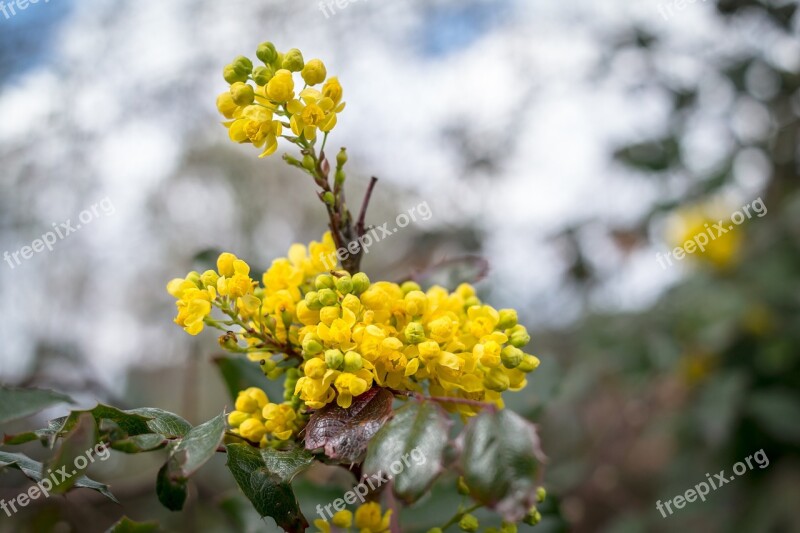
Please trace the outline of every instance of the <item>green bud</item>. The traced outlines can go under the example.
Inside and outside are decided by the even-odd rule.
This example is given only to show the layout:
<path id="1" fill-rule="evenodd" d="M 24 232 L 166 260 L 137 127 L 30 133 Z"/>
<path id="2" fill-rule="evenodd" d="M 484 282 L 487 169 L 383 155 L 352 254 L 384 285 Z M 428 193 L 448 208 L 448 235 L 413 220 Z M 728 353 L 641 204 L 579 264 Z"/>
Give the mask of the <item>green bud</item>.
<path id="1" fill-rule="evenodd" d="M 192 271 L 187 274 L 186 279 L 186 280 L 190 281 L 195 284 L 198 288 L 204 288 L 202 282 L 201 276 L 198 272 L 194 271 Z"/>
<path id="2" fill-rule="evenodd" d="M 346 175 L 344 171 L 340 169 L 335 171 L 335 183 L 341 186 L 345 181 L 346 179 Z"/>
<path id="3" fill-rule="evenodd" d="M 517 368 L 522 362 L 525 354 L 518 348 L 511 346 L 507 346 L 502 349 L 501 354 L 501 360 L 504 366 L 510 369 Z"/>
<path id="4" fill-rule="evenodd" d="M 486 388 L 493 391 L 500 392 L 504 392 L 509 388 L 510 382 L 509 378 L 502 369 L 500 366 L 496 368 L 492 368 L 485 376 L 483 381 Z"/>
<path id="5" fill-rule="evenodd" d="M 273 43 L 269 42 L 262 42 L 257 49 L 256 54 L 257 58 L 266 64 L 270 64 L 274 62 L 278 58 L 278 54 Z"/>
<path id="6" fill-rule="evenodd" d="M 231 64 L 235 68 L 238 73 L 248 75 L 252 72 L 253 66 L 252 62 L 249 58 L 240 55 L 235 58 Z"/>
<path id="7" fill-rule="evenodd" d="M 325 203 L 330 206 L 334 206 L 335 204 L 335 198 L 332 192 L 331 191 L 327 191 L 323 194 L 322 198 Z"/>
<path id="8" fill-rule="evenodd" d="M 510 343 L 514 346 L 518 348 L 522 348 L 530 342 L 530 336 L 524 326 L 518 324 L 511 328 Z"/>
<path id="9" fill-rule="evenodd" d="M 285 161 L 289 164 L 296 167 L 303 168 L 303 165 L 301 161 L 294 157 L 290 155 L 285 153 L 283 156 L 284 161 Z"/>
<path id="10" fill-rule="evenodd" d="M 286 376 L 288 380 L 293 380 L 296 382 L 302 375 L 301 371 L 298 368 L 294 367 L 290 367 L 286 369 Z"/>
<path id="11" fill-rule="evenodd" d="M 463 477 L 464 476 L 459 476 L 458 480 L 457 481 L 457 490 L 459 494 L 464 495 L 469 495 L 470 493 L 469 487 L 467 485 Z"/>
<path id="12" fill-rule="evenodd" d="M 303 343 L 304 359 L 306 355 L 313 357 L 321 352 L 322 352 L 323 348 L 322 344 L 312 337 L 308 335 Z"/>
<path id="13" fill-rule="evenodd" d="M 340 168 L 344 166 L 348 159 L 347 155 L 346 148 L 342 147 L 338 153 L 336 157 L 337 165 Z"/>
<path id="14" fill-rule="evenodd" d="M 480 299 L 476 296 L 473 295 L 466 299 L 464 306 L 468 308 L 473 306 L 477 306 L 481 305 Z"/>
<path id="15" fill-rule="evenodd" d="M 358 272 L 352 276 L 353 290 L 352 292 L 357 295 L 359 295 L 368 289 L 370 285 L 370 281 L 367 275 L 362 272 Z"/>
<path id="16" fill-rule="evenodd" d="M 502 521 L 501 526 L 499 533 L 517 533 L 518 529 L 516 524 L 514 523 Z"/>
<path id="17" fill-rule="evenodd" d="M 344 356 L 344 364 L 343 369 L 345 372 L 349 372 L 353 373 L 361 369 L 363 365 L 362 357 L 359 353 L 352 351 L 348 351 Z"/>
<path id="18" fill-rule="evenodd" d="M 252 77 L 256 84 L 261 86 L 265 86 L 274 76 L 273 70 L 269 67 L 263 66 L 255 67 L 252 73 Z"/>
<path id="19" fill-rule="evenodd" d="M 418 283 L 409 280 L 402 283 L 401 285 L 401 289 L 404 295 L 412 291 L 422 291 L 421 287 Z"/>
<path id="20" fill-rule="evenodd" d="M 442 529 L 438 527 L 435 527 L 428 530 L 427 533 L 443 533 L 443 531 Z"/>
<path id="21" fill-rule="evenodd" d="M 537 524 L 541 521 L 541 515 L 534 505 L 529 511 L 523 520 L 523 523 L 533 526 Z"/>
<path id="22" fill-rule="evenodd" d="M 261 370 L 265 375 L 272 371 L 277 367 L 277 363 L 271 359 L 263 359 L 260 363 Z"/>
<path id="23" fill-rule="evenodd" d="M 219 345 L 224 349 L 237 352 L 242 350 L 238 343 L 236 336 L 233 332 L 229 331 L 222 335 L 218 339 Z"/>
<path id="24" fill-rule="evenodd" d="M 540 364 L 540 360 L 535 356 L 527 354 L 524 354 L 523 359 L 521 363 L 517 368 L 519 370 L 528 373 L 534 371 Z"/>
<path id="25" fill-rule="evenodd" d="M 341 351 L 337 349 L 331 349 L 325 351 L 325 360 L 326 366 L 330 369 L 338 370 L 344 362 L 345 358 Z"/>
<path id="26" fill-rule="evenodd" d="M 334 277 L 329 274 L 320 274 L 315 281 L 315 286 L 317 290 L 328 289 L 334 289 L 335 285 Z"/>
<path id="27" fill-rule="evenodd" d="M 404 334 L 406 341 L 410 344 L 419 344 L 425 340 L 425 336 L 424 327 L 418 322 L 410 322 L 404 330 Z"/>
<path id="28" fill-rule="evenodd" d="M 265 323 L 268 329 L 274 334 L 276 330 L 277 322 L 277 320 L 272 315 L 268 315 L 265 320 Z"/>
<path id="29" fill-rule="evenodd" d="M 499 320 L 497 328 L 503 330 L 511 328 L 517 325 L 517 321 L 518 319 L 516 310 L 512 309 L 501 309 L 499 312 Z"/>
<path id="30" fill-rule="evenodd" d="M 286 52 L 283 57 L 282 64 L 282 68 L 288 70 L 292 72 L 298 72 L 302 70 L 304 66 L 304 62 L 302 54 L 299 49 L 293 48 Z"/>
<path id="31" fill-rule="evenodd" d="M 305 294 L 305 301 L 309 309 L 314 310 L 320 310 L 323 306 L 319 299 L 319 295 L 317 291 L 311 291 Z"/>
<path id="32" fill-rule="evenodd" d="M 303 158 L 302 163 L 303 168 L 304 168 L 309 171 L 313 171 L 316 165 L 314 159 L 310 154 L 306 154 Z"/>
<path id="33" fill-rule="evenodd" d="M 537 501 L 540 503 L 544 502 L 546 498 L 546 489 L 543 487 L 538 487 L 536 493 L 537 497 Z"/>
<path id="34" fill-rule="evenodd" d="M 231 84 L 238 82 L 244 82 L 248 80 L 247 74 L 236 70 L 236 68 L 231 64 L 225 66 L 223 70 L 223 77 L 225 81 Z"/>
<path id="35" fill-rule="evenodd" d="M 239 106 L 245 106 L 253 103 L 255 96 L 253 88 L 248 84 L 241 82 L 236 82 L 231 85 L 230 91 L 234 102 Z"/>
<path id="36" fill-rule="evenodd" d="M 318 296 L 320 303 L 324 306 L 334 306 L 338 301 L 338 297 L 336 293 L 331 289 L 322 289 L 318 291 Z"/>
<path id="37" fill-rule="evenodd" d="M 353 291 L 353 282 L 350 276 L 342 277 L 336 280 L 336 288 L 339 293 L 346 295 Z"/>
<path id="38" fill-rule="evenodd" d="M 469 514 L 465 514 L 461 519 L 458 524 L 460 529 L 465 532 L 472 533 L 478 531 L 479 527 L 479 522 L 477 518 L 473 515 Z"/>

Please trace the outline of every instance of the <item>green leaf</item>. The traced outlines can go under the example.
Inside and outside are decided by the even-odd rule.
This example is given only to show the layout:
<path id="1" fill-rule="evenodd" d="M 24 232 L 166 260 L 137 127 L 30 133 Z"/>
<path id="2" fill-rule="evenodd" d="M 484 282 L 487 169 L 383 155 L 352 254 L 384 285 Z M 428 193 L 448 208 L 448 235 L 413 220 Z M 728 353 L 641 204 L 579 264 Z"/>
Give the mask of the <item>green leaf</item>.
<path id="1" fill-rule="evenodd" d="M 745 404 L 749 413 L 758 423 L 762 427 L 775 438 L 788 443 L 800 443 L 800 425 L 798 421 L 800 417 L 800 400 L 794 391 L 787 389 L 780 389 L 776 388 L 751 394 Z"/>
<path id="2" fill-rule="evenodd" d="M 313 463 L 313 455 L 299 447 L 285 452 L 269 448 L 260 450 L 247 444 L 231 443 L 226 446 L 228 453 L 227 465 L 241 489 L 262 517 L 271 517 L 286 531 L 304 531 L 309 525 L 301 511 L 291 486 L 292 479 L 300 472 Z"/>
<path id="3" fill-rule="evenodd" d="M 23 454 L 19 454 L 0 451 L 0 469 L 7 467 L 15 468 L 19 470 L 31 480 L 38 482 L 43 480 L 42 474 L 43 468 L 43 464 L 32 459 Z M 116 503 L 119 503 L 110 491 L 108 486 L 93 480 L 85 476 L 81 476 L 74 482 L 74 488 L 87 488 L 96 490 Z M 53 475 L 60 480 L 60 475 L 54 472 Z M 51 477 L 47 477 L 47 481 L 52 485 Z"/>
<path id="4" fill-rule="evenodd" d="M 255 387 L 264 388 L 265 381 L 265 377 L 259 366 L 245 357 L 241 356 L 237 357 L 233 356 L 218 356 L 213 358 L 213 362 L 218 366 L 231 398 L 235 401 L 239 392 L 250 387 Z"/>
<path id="5" fill-rule="evenodd" d="M 162 434 L 145 434 L 112 441 L 110 447 L 115 450 L 132 454 L 152 451 L 163 448 L 169 442 Z"/>
<path id="6" fill-rule="evenodd" d="M 460 467 L 471 495 L 475 500 L 497 511 L 505 521 L 519 522 L 536 501 L 537 478 L 541 475 L 540 462 L 544 461 L 535 427 L 529 422 L 512 411 L 504 409 L 496 412 L 484 412 L 470 420 L 461 437 L 462 451 L 460 459 Z"/>
<path id="7" fill-rule="evenodd" d="M 9 387 L 0 385 L 0 423 L 5 423 L 31 415 L 53 405 L 61 403 L 75 403 L 69 396 L 49 390 L 41 389 L 26 389 Z"/>
<path id="8" fill-rule="evenodd" d="M 170 470 L 177 468 L 173 466 L 174 460 L 170 458 L 160 469 L 157 476 L 156 487 L 157 497 L 164 507 L 172 511 L 181 511 L 184 505 L 187 497 L 187 479 L 176 478 L 171 475 Z"/>
<path id="9" fill-rule="evenodd" d="M 181 417 L 173 413 L 159 409 L 146 407 L 123 411 L 124 413 L 143 416 L 149 418 L 147 425 L 152 433 L 157 433 L 169 438 L 182 437 L 188 433 L 192 428 L 191 424 Z"/>
<path id="10" fill-rule="evenodd" d="M 393 395 L 384 388 L 375 387 L 355 398 L 348 409 L 341 408 L 335 403 L 329 404 L 312 414 L 305 429 L 305 448 L 310 451 L 323 450 L 326 456 L 330 459 L 344 463 L 354 463 L 359 461 L 366 451 L 369 442 L 392 414 Z"/>
<path id="11" fill-rule="evenodd" d="M 161 503 L 169 509 L 174 511 L 182 509 L 187 493 L 187 480 L 193 474 L 211 458 L 216 452 L 223 439 L 225 430 L 225 414 L 223 413 L 213 419 L 191 429 L 179 440 L 172 446 L 168 460 L 159 471 L 157 479 L 157 495 Z"/>
<path id="12" fill-rule="evenodd" d="M 448 443 L 448 433 L 452 423 L 440 406 L 432 402 L 412 402 L 397 410 L 394 416 L 375 436 L 370 443 L 363 468 L 364 474 L 370 476 L 383 474 L 392 476 L 395 494 L 407 503 L 412 503 L 426 493 L 436 478 L 443 470 L 444 451 Z M 402 469 L 399 473 L 393 472 L 391 467 L 396 464 L 401 465 Z"/>
<path id="13" fill-rule="evenodd" d="M 58 434 L 62 435 L 73 429 L 82 413 L 88 413 L 92 415 L 99 426 L 103 419 L 111 420 L 126 434 L 130 436 L 144 434 L 153 432 L 148 425 L 148 418 L 138 414 L 126 412 L 110 406 L 99 404 L 91 410 L 79 411 L 72 411 L 59 429 Z"/>
<path id="14" fill-rule="evenodd" d="M 89 457 L 94 453 L 93 449 L 99 440 L 97 424 L 90 413 L 82 413 L 78 419 L 77 423 L 64 438 L 59 449 L 47 464 L 43 466 L 42 475 L 46 476 L 46 469 L 55 472 L 69 472 L 71 476 L 61 480 L 53 487 L 52 492 L 62 494 L 69 490 L 90 464 Z M 77 458 L 82 458 L 82 467 L 75 462 Z"/>
<path id="15" fill-rule="evenodd" d="M 44 446 L 51 446 L 67 417 L 60 417 L 47 422 L 49 427 L 33 431 L 12 435 L 4 435 L 3 444 L 10 445 L 17 445 L 36 440 L 40 440 Z"/>
<path id="16" fill-rule="evenodd" d="M 137 522 L 133 521 L 124 515 L 122 518 L 108 529 L 105 533 L 157 533 L 162 530 L 156 522 Z"/>

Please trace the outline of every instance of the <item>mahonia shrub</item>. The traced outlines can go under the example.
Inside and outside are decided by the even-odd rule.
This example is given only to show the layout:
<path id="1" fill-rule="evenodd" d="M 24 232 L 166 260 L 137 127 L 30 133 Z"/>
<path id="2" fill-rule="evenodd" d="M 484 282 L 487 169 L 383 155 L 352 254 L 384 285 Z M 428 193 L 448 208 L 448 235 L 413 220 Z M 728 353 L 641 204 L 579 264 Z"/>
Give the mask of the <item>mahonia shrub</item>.
<path id="1" fill-rule="evenodd" d="M 124 411 L 101 405 L 90 411 L 77 412 L 43 430 L 13 437 L 13 442 L 70 440 L 86 433 L 86 426 L 113 449 L 133 454 L 167 447 L 169 457 L 157 477 L 158 498 L 166 507 L 178 511 L 185 501 L 187 479 L 214 453 L 223 452 L 234 479 L 262 517 L 270 516 L 285 531 L 305 531 L 310 525 L 290 487 L 293 478 L 316 462 L 345 466 L 360 481 L 390 470 L 392 463 L 410 455 L 421 458 L 393 475 L 391 483 L 372 488 L 354 511 L 318 505 L 317 530 L 379 532 L 399 529 L 399 505 L 412 505 L 438 482 L 447 483 L 446 471 L 458 473 L 449 483 L 465 500 L 458 509 L 447 511 L 435 533 L 456 525 L 463 531 L 478 531 L 479 523 L 472 511 L 485 506 L 497 512 L 499 525 L 485 530 L 515 532 L 517 522 L 538 523 L 545 491 L 539 486 L 543 458 L 534 426 L 504 407 L 503 394 L 523 389 L 540 360 L 522 350 L 531 340 L 514 309 L 496 309 L 480 299 L 472 285 L 422 287 L 412 279 L 401 283 L 373 279 L 360 270 L 361 248 L 349 246 L 368 232 L 366 212 L 376 179 L 371 179 L 357 219 L 345 202 L 347 150 L 342 147 L 331 162 L 324 148 L 345 107 L 342 86 L 319 59 L 305 60 L 297 48 L 280 53 L 271 42 L 259 45 L 254 60 L 240 55 L 222 70 L 229 87 L 215 101 L 231 141 L 256 147 L 264 158 L 276 153 L 280 143 L 291 149 L 282 158 L 308 176 L 329 217 L 329 227 L 318 242 L 294 244 L 263 273 L 254 273 L 246 261 L 227 251 L 218 256 L 216 269 L 190 273 L 167 283 L 167 290 L 176 300 L 176 323 L 192 336 L 208 328 L 220 330 L 219 346 L 231 354 L 220 363 L 234 398 L 234 410 L 194 428 L 177 415 L 152 408 Z M 267 381 L 282 382 L 284 396 L 270 398 L 264 388 Z M 245 379 L 245 367 L 259 368 L 258 379 Z"/>

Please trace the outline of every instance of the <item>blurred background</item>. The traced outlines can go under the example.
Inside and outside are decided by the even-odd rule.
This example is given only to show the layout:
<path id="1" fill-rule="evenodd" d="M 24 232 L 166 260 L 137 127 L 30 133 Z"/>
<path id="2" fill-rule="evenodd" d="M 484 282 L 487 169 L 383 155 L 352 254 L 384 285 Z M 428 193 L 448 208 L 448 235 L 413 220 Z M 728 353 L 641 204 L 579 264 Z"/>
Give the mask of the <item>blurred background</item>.
<path id="1" fill-rule="evenodd" d="M 379 225 L 425 201 L 433 214 L 372 247 L 362 267 L 374 278 L 398 280 L 465 256 L 485 258 L 490 267 L 476 286 L 493 306 L 517 308 L 542 364 L 523 392 L 508 394 L 508 405 L 538 423 L 549 464 L 544 478 L 550 497 L 539 532 L 707 531 L 800 532 L 800 402 L 800 21 L 795 0 L 572 0 L 352 0 L 322 8 L 317 1 L 259 0 L 140 2 L 51 0 L 0 16 L 0 251 L 12 254 L 53 228 L 100 204 L 78 229 L 28 260 L 0 262 L 0 382 L 52 388 L 71 394 L 86 408 L 99 401 L 121 407 L 158 406 L 200 423 L 232 403 L 212 359 L 219 354 L 213 331 L 191 338 L 172 322 L 175 303 L 163 288 L 169 279 L 206 266 L 219 251 L 232 251 L 261 271 L 292 243 L 319 239 L 326 222 L 310 181 L 275 157 L 260 161 L 251 147 L 230 144 L 213 102 L 226 85 L 220 71 L 236 54 L 252 55 L 261 40 L 321 58 L 342 83 L 347 106 L 330 141 L 350 151 L 349 198 L 360 198 L 371 174 L 380 177 L 368 221 Z M 170 531 L 275 531 L 272 521 L 260 522 L 217 457 L 193 482 L 187 510 L 172 514 L 157 503 L 154 477 L 164 457 L 118 454 L 91 469 L 91 476 L 110 483 L 121 507 L 85 490 L 36 502 L 12 518 L 0 514 L 0 531 L 103 531 L 123 514 L 138 520 L 157 520 Z M 655 507 L 763 448 L 770 466 L 755 469 L 665 519 Z M 743 221 L 707 250 L 666 264 L 659 257 L 760 197 L 766 210 Z M 423 531 L 451 516 L 458 504 L 449 478 L 402 520 L 404 531 Z M 308 515 L 348 487 L 349 481 L 324 468 L 294 483 Z M 0 498 L 11 499 L 30 483 L 18 472 L 2 472 Z M 475 268 L 440 268 L 434 278 L 447 284 L 477 276 Z M 5 434 L 39 426 L 64 408 L 1 428 Z M 40 458 L 47 452 L 33 442 L 18 450 Z"/>

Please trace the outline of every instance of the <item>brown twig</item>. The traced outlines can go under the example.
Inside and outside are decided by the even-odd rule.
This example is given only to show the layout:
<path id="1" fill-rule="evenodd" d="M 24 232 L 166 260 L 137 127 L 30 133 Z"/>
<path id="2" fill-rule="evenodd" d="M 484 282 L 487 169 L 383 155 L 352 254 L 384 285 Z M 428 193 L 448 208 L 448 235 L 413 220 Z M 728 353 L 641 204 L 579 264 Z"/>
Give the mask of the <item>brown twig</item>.
<path id="1" fill-rule="evenodd" d="M 371 178 L 364 197 L 356 226 L 356 232 L 358 237 L 364 236 L 365 231 L 365 220 L 367 211 L 373 190 L 379 178 L 373 176 Z"/>

